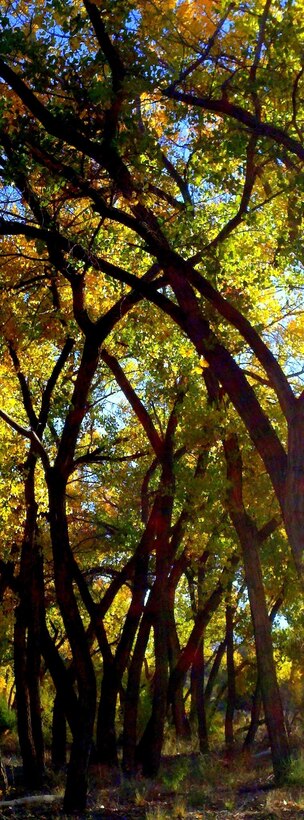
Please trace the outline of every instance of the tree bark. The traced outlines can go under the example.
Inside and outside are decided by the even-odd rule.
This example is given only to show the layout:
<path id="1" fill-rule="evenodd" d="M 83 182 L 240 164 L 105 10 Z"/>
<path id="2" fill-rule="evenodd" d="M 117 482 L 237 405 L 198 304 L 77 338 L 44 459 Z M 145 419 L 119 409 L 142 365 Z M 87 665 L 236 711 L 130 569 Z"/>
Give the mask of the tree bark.
<path id="1" fill-rule="evenodd" d="M 109 663 L 103 659 L 103 673 L 98 713 L 96 743 L 97 758 L 99 763 L 113 767 L 118 767 L 118 761 L 116 733 L 115 723 L 116 717 L 116 708 L 117 700 L 121 679 L 117 674 L 115 660 Z"/>
<path id="2" fill-rule="evenodd" d="M 66 481 L 63 477 L 60 470 L 55 467 L 48 470 L 47 478 L 49 497 L 49 505 L 50 525 L 53 554 L 55 583 L 57 599 L 72 652 L 78 691 L 78 699 L 77 718 L 75 724 L 64 799 L 64 810 L 68 813 L 79 810 L 84 811 L 86 804 L 88 767 L 91 749 L 96 703 L 96 686 L 95 675 L 84 627 L 80 615 L 73 588 L 72 564 L 65 505 Z"/>
<path id="3" fill-rule="evenodd" d="M 227 668 L 227 699 L 225 719 L 225 742 L 228 754 L 232 751 L 234 744 L 234 738 L 233 721 L 235 708 L 236 690 L 235 679 L 234 648 L 233 631 L 234 625 L 233 620 L 235 608 L 227 601 L 225 614 L 226 618 L 226 646 Z M 231 584 L 230 586 L 230 596 L 231 594 Z"/>
<path id="4" fill-rule="evenodd" d="M 16 619 L 14 633 L 14 661 L 16 692 L 17 722 L 19 740 L 21 753 L 23 764 L 23 770 L 26 786 L 30 789 L 35 789 L 41 787 L 42 776 L 37 757 L 32 728 L 30 695 L 29 691 L 27 669 L 27 645 L 26 636 L 27 632 L 23 606 L 19 604 L 16 610 Z"/>
<path id="5" fill-rule="evenodd" d="M 208 730 L 206 716 L 204 691 L 205 689 L 205 669 L 204 646 L 204 632 L 198 647 L 193 660 L 191 672 L 191 693 L 192 697 L 191 708 L 191 712 L 196 715 L 198 728 L 199 747 L 202 754 L 208 754 L 209 750 Z"/>
<path id="6" fill-rule="evenodd" d="M 65 766 L 66 762 L 67 743 L 66 720 L 65 712 L 63 708 L 62 700 L 58 692 L 54 698 L 52 724 L 52 737 L 51 756 L 53 769 L 58 771 Z"/>
<path id="7" fill-rule="evenodd" d="M 279 782 L 286 774 L 286 770 L 290 761 L 290 749 L 284 721 L 283 709 L 276 674 L 273 651 L 270 622 L 267 609 L 259 552 L 260 542 L 259 533 L 256 526 L 244 509 L 242 494 L 242 463 L 236 435 L 233 435 L 223 443 L 227 462 L 227 476 L 229 483 L 227 494 L 227 500 L 230 516 L 236 530 L 242 549 L 246 581 L 250 603 L 255 641 L 258 671 L 261 687 L 265 717 L 268 731 L 275 777 Z"/>
<path id="8" fill-rule="evenodd" d="M 259 678 L 257 678 L 255 689 L 253 696 L 251 712 L 250 723 L 243 745 L 244 751 L 251 748 L 253 744 L 257 731 L 259 724 L 260 716 L 263 703 L 262 698 L 262 693 Z"/>
<path id="9" fill-rule="evenodd" d="M 123 754 L 122 767 L 126 775 L 130 777 L 134 775 L 136 770 L 137 721 L 140 692 L 141 671 L 143 666 L 146 649 L 152 625 L 152 615 L 146 607 L 139 629 L 128 673 L 128 679 L 125 700 L 123 735 Z"/>
<path id="10" fill-rule="evenodd" d="M 21 753 L 23 761 L 24 775 L 27 786 L 31 788 L 39 788 L 44 778 L 44 743 L 41 718 L 40 682 L 41 649 L 40 634 L 41 612 L 44 599 L 44 585 L 41 558 L 37 541 L 37 504 L 35 498 L 35 471 L 37 458 L 30 449 L 26 463 L 26 474 L 24 487 L 26 512 L 18 581 L 20 598 L 20 602 L 17 608 L 14 638 L 14 654 L 16 689 L 17 721 Z"/>

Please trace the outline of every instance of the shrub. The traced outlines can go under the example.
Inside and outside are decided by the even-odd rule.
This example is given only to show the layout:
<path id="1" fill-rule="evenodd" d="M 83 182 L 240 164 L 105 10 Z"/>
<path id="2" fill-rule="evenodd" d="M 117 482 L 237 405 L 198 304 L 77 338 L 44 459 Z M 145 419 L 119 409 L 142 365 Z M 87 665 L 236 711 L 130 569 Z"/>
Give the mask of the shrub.
<path id="1" fill-rule="evenodd" d="M 14 729 L 16 726 L 16 715 L 14 711 L 10 709 L 4 697 L 0 695 L 0 735 L 2 735 L 5 731 Z"/>

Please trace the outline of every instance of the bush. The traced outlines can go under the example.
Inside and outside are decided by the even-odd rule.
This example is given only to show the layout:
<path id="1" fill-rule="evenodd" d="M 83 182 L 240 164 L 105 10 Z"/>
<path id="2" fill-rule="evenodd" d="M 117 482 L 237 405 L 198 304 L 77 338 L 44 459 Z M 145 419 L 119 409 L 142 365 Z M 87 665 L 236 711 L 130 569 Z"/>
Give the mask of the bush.
<path id="1" fill-rule="evenodd" d="M 16 726 L 16 715 L 14 711 L 10 709 L 4 697 L 0 695 L 0 737 L 6 730 L 13 730 Z"/>
<path id="2" fill-rule="evenodd" d="M 287 771 L 286 782 L 291 785 L 304 786 L 304 755 L 300 755 L 292 759 Z"/>

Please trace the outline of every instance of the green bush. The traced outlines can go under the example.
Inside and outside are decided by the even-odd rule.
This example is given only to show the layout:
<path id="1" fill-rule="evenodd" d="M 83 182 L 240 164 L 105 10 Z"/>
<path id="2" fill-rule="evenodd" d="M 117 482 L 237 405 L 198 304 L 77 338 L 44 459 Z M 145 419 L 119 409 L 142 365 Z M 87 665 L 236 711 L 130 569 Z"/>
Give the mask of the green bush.
<path id="1" fill-rule="evenodd" d="M 16 715 L 14 711 L 10 709 L 4 697 L 0 695 L 0 735 L 2 735 L 5 731 L 14 729 L 16 726 Z"/>
<path id="2" fill-rule="evenodd" d="M 292 759 L 287 771 L 286 778 L 286 782 L 291 785 L 304 786 L 304 756 L 300 754 L 296 757 Z"/>

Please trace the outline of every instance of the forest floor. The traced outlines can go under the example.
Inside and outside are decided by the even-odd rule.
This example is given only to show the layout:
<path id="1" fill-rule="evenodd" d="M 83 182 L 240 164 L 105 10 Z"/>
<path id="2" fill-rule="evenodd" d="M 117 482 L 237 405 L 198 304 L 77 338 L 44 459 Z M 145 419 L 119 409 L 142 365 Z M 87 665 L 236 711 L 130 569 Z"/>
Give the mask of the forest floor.
<path id="1" fill-rule="evenodd" d="M 169 755 L 164 757 L 158 780 L 152 781 L 139 777 L 129 781 L 101 766 L 96 766 L 91 770 L 87 812 L 81 815 L 73 815 L 81 820 L 164 820 L 241 820 L 299 820 L 304 817 L 304 785 L 291 784 L 279 787 L 274 786 L 270 761 L 267 754 L 245 760 L 239 755 L 230 760 L 217 753 L 208 758 L 193 753 L 189 754 Z M 27 796 L 22 789 L 20 762 L 16 756 L 5 757 L 10 784 L 7 794 L 0 797 L 0 818 L 7 820 L 13 818 L 29 820 L 67 820 L 71 817 L 64 814 L 62 808 L 64 782 L 61 775 L 51 775 L 43 793 Z"/>

